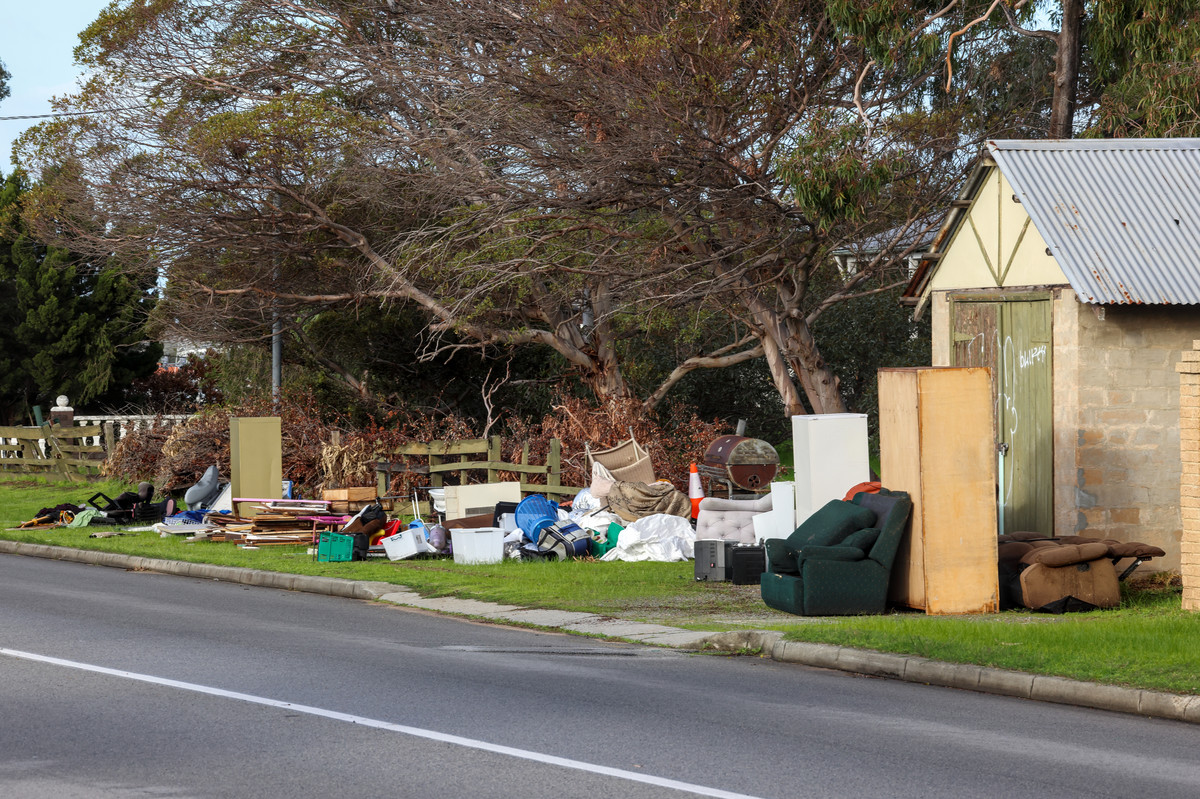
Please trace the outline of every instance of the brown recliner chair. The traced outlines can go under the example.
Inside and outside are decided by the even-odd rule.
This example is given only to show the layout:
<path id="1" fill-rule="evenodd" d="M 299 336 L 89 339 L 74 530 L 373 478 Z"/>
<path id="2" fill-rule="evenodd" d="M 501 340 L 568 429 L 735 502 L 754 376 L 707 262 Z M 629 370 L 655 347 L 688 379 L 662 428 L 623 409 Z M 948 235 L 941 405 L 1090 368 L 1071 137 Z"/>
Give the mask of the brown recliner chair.
<path id="1" fill-rule="evenodd" d="M 1035 546 L 1022 556 L 1021 562 L 1027 566 L 1019 575 L 1023 604 L 1032 609 L 1042 608 L 1069 597 L 1098 608 L 1109 608 L 1118 606 L 1120 602 L 1119 580 L 1106 545 L 1098 542 L 1049 546 Z"/>
<path id="2" fill-rule="evenodd" d="M 1149 559 L 1166 555 L 1162 549 L 1138 542 L 1129 543 L 1076 536 L 1053 539 L 1038 533 L 1018 533 L 1001 536 L 998 548 L 1002 588 L 1008 586 L 1007 607 L 1023 606 L 1028 608 L 1056 611 L 1116 607 L 1120 602 L 1119 583 L 1139 565 Z M 1132 563 L 1119 574 L 1115 567 L 1123 559 L 1132 559 Z"/>

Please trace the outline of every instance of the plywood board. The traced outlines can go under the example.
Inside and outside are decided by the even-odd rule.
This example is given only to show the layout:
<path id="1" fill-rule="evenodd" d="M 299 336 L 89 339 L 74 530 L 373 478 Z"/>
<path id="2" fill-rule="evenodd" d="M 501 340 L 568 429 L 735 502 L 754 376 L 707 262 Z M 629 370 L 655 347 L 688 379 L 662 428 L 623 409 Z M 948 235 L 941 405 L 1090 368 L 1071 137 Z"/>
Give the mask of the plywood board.
<path id="1" fill-rule="evenodd" d="M 991 377 L 986 368 L 960 368 L 956 369 L 924 369 L 919 372 L 920 448 L 923 479 L 922 506 L 922 532 L 927 614 L 990 613 L 998 610 L 996 483 L 996 461 L 991 404 Z"/>
<path id="2" fill-rule="evenodd" d="M 880 446 L 880 478 L 883 486 L 890 490 L 906 491 L 914 504 L 910 529 L 902 540 L 895 559 L 889 586 L 889 601 L 919 609 L 925 609 L 924 563 L 922 544 L 922 492 L 918 412 L 917 369 L 880 369 L 878 375 Z"/>
<path id="3" fill-rule="evenodd" d="M 270 499 L 282 499 L 282 467 L 281 422 L 279 417 L 231 417 L 230 422 L 231 487 L 232 497 L 252 497 Z"/>
<path id="4" fill-rule="evenodd" d="M 323 489 L 322 494 L 324 500 L 346 502 L 367 502 L 374 501 L 377 497 L 377 490 L 375 486 L 367 486 L 363 487 L 353 487 L 330 489 Z"/>

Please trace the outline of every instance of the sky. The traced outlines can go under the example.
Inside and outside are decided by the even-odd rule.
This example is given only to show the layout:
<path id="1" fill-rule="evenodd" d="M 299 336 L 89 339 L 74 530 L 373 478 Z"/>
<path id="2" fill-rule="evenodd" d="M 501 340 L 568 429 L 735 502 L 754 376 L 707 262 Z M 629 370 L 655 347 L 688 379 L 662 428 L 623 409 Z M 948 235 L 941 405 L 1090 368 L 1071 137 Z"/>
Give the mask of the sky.
<path id="1" fill-rule="evenodd" d="M 74 64 L 73 49 L 78 43 L 78 34 L 93 21 L 107 4 L 107 0 L 0 0 L 0 58 L 11 75 L 9 97 L 0 101 L 0 118 L 50 113 L 50 97 L 73 92 L 80 69 Z M 16 120 L 0 119 L 0 172 L 6 175 L 12 171 L 11 156 L 12 143 L 25 129 L 40 120 Z"/>

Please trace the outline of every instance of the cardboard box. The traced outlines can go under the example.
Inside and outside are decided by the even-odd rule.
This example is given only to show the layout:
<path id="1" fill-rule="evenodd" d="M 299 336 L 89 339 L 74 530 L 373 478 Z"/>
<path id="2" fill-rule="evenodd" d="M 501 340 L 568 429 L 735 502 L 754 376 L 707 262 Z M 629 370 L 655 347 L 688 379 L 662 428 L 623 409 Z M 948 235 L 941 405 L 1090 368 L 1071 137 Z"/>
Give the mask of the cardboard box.
<path id="1" fill-rule="evenodd" d="M 321 496 L 325 500 L 335 502 L 367 502 L 375 500 L 377 496 L 375 485 L 366 487 L 354 487 L 335 489 L 324 489 Z"/>

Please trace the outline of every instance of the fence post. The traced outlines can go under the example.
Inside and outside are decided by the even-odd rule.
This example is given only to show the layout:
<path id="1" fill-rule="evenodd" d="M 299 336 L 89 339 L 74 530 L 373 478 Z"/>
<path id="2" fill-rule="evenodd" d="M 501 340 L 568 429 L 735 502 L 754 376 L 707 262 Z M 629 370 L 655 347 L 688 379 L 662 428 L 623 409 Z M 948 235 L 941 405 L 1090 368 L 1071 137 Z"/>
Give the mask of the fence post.
<path id="1" fill-rule="evenodd" d="M 106 455 L 112 454 L 115 446 L 115 430 L 113 421 L 107 421 L 102 424 L 103 432 L 103 443 Z"/>
<path id="2" fill-rule="evenodd" d="M 502 460 L 501 455 L 502 449 L 500 436 L 493 436 L 488 439 L 486 458 L 489 463 L 497 463 Z M 487 481 L 489 484 L 499 482 L 499 470 L 490 467 L 487 471 Z"/>
<path id="3" fill-rule="evenodd" d="M 561 441 L 556 438 L 551 438 L 549 444 L 549 452 L 547 460 L 547 487 L 561 487 Z"/>
<path id="4" fill-rule="evenodd" d="M 439 488 L 443 487 L 443 474 L 440 472 L 434 472 L 431 467 L 443 464 L 443 459 L 441 455 L 436 455 L 431 452 L 428 456 L 428 464 L 430 468 L 430 480 L 431 486 Z"/>

